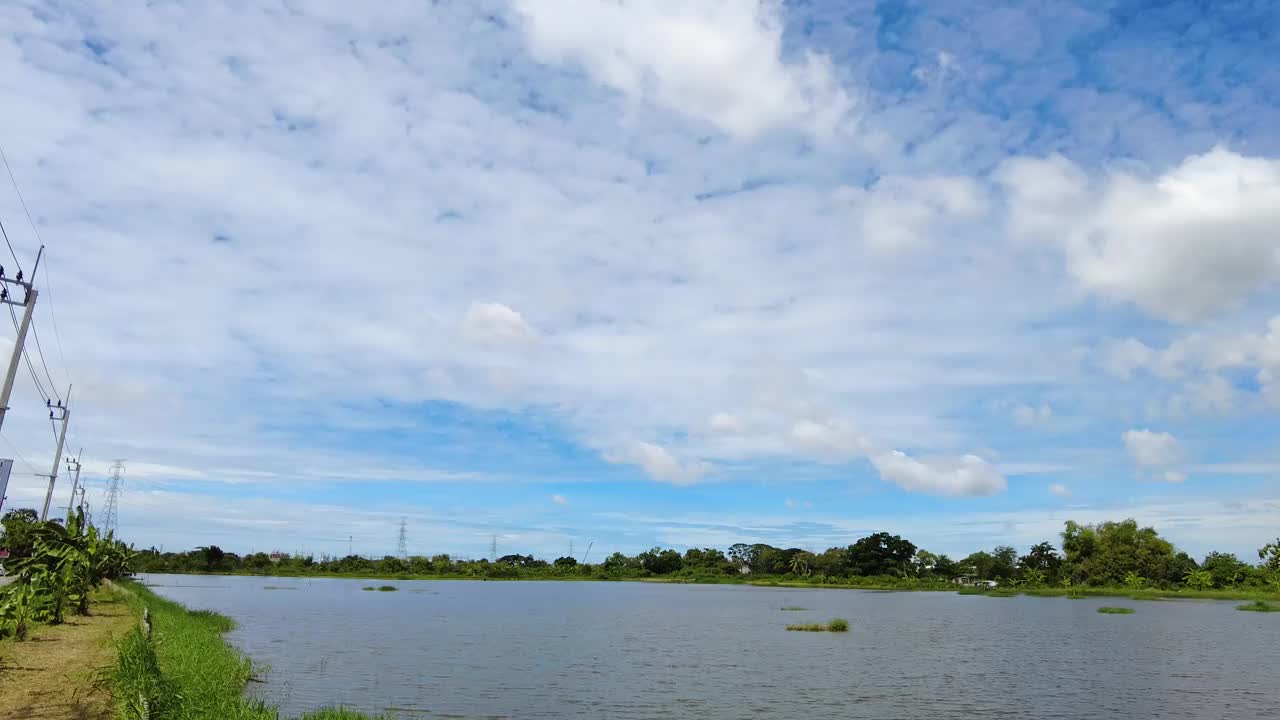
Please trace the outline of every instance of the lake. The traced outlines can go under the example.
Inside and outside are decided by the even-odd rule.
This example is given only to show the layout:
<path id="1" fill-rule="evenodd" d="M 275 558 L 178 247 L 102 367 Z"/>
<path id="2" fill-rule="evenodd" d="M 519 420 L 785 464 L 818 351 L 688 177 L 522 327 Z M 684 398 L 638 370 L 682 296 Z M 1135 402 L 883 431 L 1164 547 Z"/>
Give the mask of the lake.
<path id="1" fill-rule="evenodd" d="M 633 583 L 390 581 L 400 592 L 362 592 L 385 581 L 334 579 L 143 575 L 159 594 L 190 606 L 218 610 L 239 622 L 228 640 L 271 672 L 251 689 L 293 717 L 317 707 L 340 704 L 363 711 L 394 711 L 399 718 L 839 718 L 898 719 L 1047 718 L 1206 719 L 1278 717 L 1280 709 L 1280 614 L 1237 612 L 1231 602 L 959 596 L 953 593 L 909 593 Z M 848 634 L 786 632 L 788 622 L 825 622 L 836 616 L 851 621 Z M 1136 607 L 1135 615 L 1098 615 L 1101 605 Z M 803 606 L 806 612 L 783 612 L 782 606 Z"/>

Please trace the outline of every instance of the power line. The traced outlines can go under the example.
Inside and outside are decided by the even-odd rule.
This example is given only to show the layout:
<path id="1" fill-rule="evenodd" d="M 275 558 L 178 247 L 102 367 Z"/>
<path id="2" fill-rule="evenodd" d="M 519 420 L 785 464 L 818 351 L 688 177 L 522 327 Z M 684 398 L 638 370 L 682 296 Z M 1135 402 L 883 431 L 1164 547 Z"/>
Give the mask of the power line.
<path id="1" fill-rule="evenodd" d="M 0 157 L 5 167 L 21 206 L 38 243 L 43 248 L 44 242 L 39 230 L 33 219 L 2 146 L 0 146 Z M 51 319 L 64 373 L 69 384 L 71 382 L 61 340 L 52 298 L 51 281 L 48 268 L 47 258 L 44 267 L 46 282 L 45 295 L 49 304 Z M 14 252 L 11 244 L 8 245 L 16 264 L 19 260 Z M 4 239 L 9 243 L 7 232 Z M 30 278 L 30 282 L 34 283 L 36 278 Z M 18 271 L 22 270 L 19 262 Z M 51 386 L 55 385 L 50 378 Z M 37 333 L 37 344 L 39 344 Z"/>
<path id="2" fill-rule="evenodd" d="M 24 345 L 21 352 L 34 382 L 41 397 L 48 403 L 50 399 L 50 394 L 46 392 L 37 374 L 26 350 Z M 10 304 L 9 311 L 15 328 L 15 332 L 19 332 L 19 325 L 14 308 Z"/>
<path id="3" fill-rule="evenodd" d="M 44 273 L 46 278 L 45 287 L 46 299 L 50 311 L 51 321 L 54 330 L 55 338 L 59 352 L 60 359 L 66 379 L 69 385 L 72 382 L 69 374 L 69 367 L 66 361 L 55 311 L 52 299 L 51 281 L 48 268 L 49 263 L 46 256 L 44 264 Z"/>
<path id="4" fill-rule="evenodd" d="M 19 261 L 7 234 L 7 230 L 5 229 L 2 221 L 0 221 L 0 232 L 3 236 L 7 246 L 10 251 L 16 265 L 20 273 L 22 269 Z"/>
<path id="5" fill-rule="evenodd" d="M 28 461 L 26 459 L 11 441 L 0 432 L 0 439 L 3 439 L 4 441 L 14 453 L 16 457 L 26 465 L 31 472 L 32 475 L 41 475 L 32 464 Z"/>
<path id="6" fill-rule="evenodd" d="M 50 388 L 55 389 L 57 383 L 53 380 L 46 362 L 38 334 L 38 330 L 36 324 L 32 322 L 31 329 L 37 346 L 38 354 L 41 364 L 45 372 L 45 377 L 48 379 Z"/>

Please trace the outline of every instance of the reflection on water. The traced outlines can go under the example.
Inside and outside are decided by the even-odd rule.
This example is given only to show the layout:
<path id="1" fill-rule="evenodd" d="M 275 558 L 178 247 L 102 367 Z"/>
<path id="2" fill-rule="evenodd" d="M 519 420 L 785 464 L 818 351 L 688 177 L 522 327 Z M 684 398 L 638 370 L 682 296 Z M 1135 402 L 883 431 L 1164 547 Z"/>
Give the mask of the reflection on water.
<path id="1" fill-rule="evenodd" d="M 290 716 L 337 703 L 365 711 L 395 710 L 397 717 L 628 718 L 904 718 L 1188 718 L 1207 719 L 1279 717 L 1280 616 L 1234 611 L 1233 603 L 962 596 L 949 593 L 898 593 L 625 583 L 394 581 L 400 592 L 364 592 L 362 580 L 171 576 L 145 576 L 159 593 L 193 607 L 222 611 L 240 623 L 229 640 L 271 671 L 255 690 Z M 834 616 L 851 620 L 849 634 L 787 633 L 786 623 L 830 620 Z M 1095 610 L 1101 604 L 1135 606 L 1135 615 L 1100 615 Z M 781 612 L 782 606 L 803 606 L 805 612 Z"/>

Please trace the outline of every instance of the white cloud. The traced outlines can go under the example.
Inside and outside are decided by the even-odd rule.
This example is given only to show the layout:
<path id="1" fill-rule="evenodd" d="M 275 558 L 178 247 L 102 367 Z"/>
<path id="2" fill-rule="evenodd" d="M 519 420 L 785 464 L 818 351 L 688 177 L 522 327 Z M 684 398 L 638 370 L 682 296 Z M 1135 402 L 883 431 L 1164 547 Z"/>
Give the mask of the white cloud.
<path id="1" fill-rule="evenodd" d="M 1269 320 L 1265 333 L 1208 334 L 1194 333 L 1178 339 L 1162 349 L 1152 347 L 1132 338 L 1113 344 L 1102 359 L 1102 366 L 1116 376 L 1128 379 L 1142 371 L 1159 380 L 1176 383 L 1178 391 L 1167 399 L 1166 406 L 1174 415 L 1192 412 L 1225 414 L 1238 409 L 1251 393 L 1240 390 L 1218 373 L 1234 369 L 1244 369 L 1254 373 L 1259 389 L 1253 399 L 1280 408 L 1280 315 Z"/>
<path id="2" fill-rule="evenodd" d="M 1133 302 L 1154 315 L 1181 322 L 1195 321 L 1239 305 L 1254 291 L 1280 278 L 1280 161 L 1249 157 L 1220 148 L 1187 159 L 1161 176 L 1148 178 L 1117 171 L 1099 187 L 1092 186 L 1080 170 L 1061 157 L 1009 160 L 996 175 L 1010 195 L 1011 227 L 1023 233 L 1050 236 L 1061 242 L 1072 275 L 1082 288 L 1111 299 Z"/>
<path id="3" fill-rule="evenodd" d="M 462 328 L 464 338 L 473 343 L 496 345 L 515 345 L 527 343 L 535 339 L 536 334 L 519 313 L 507 306 L 497 302 L 483 302 L 473 304 L 468 310 L 463 319 Z"/>
<path id="4" fill-rule="evenodd" d="M 544 63 L 581 65 L 595 80 L 636 100 L 647 102 L 706 121 L 735 136 L 750 137 L 777 126 L 791 125 L 825 136 L 844 121 L 852 103 L 837 81 L 828 58 L 811 53 L 789 62 L 782 57 L 782 6 L 771 0 L 698 0 L 676 3 L 657 3 L 646 0 L 514 0 L 513 5 L 523 18 L 531 50 Z"/>
<path id="5" fill-rule="evenodd" d="M 551 501 L 556 504 L 564 506 L 569 504 L 568 499 L 563 495 L 559 494 L 555 494 L 551 496 Z"/>
<path id="6" fill-rule="evenodd" d="M 784 504 L 787 509 L 811 509 L 813 505 L 812 501 L 802 500 L 794 500 L 791 498 L 786 498 Z"/>
<path id="7" fill-rule="evenodd" d="M 621 449 L 605 454 L 605 459 L 611 463 L 636 465 L 642 468 L 652 479 L 678 486 L 692 485 L 699 481 L 712 470 L 711 464 L 701 461 L 681 462 L 666 449 L 651 443 L 638 441 L 632 443 Z"/>
<path id="8" fill-rule="evenodd" d="M 1122 437 L 1127 450 L 1135 462 L 1144 467 L 1160 467 L 1170 465 L 1178 461 L 1181 456 L 1181 446 L 1174 436 L 1166 432 L 1154 432 L 1147 429 L 1126 431 Z"/>
<path id="9" fill-rule="evenodd" d="M 846 190 L 841 195 L 841 199 L 857 202 L 856 212 L 860 218 L 863 241 L 873 250 L 884 253 L 895 253 L 923 247 L 940 236 L 955 235 L 958 226 L 978 219 L 986 212 L 986 198 L 982 189 L 972 178 L 944 176 L 913 177 L 890 176 L 881 178 L 867 190 Z"/>
<path id="10" fill-rule="evenodd" d="M 1163 473 L 1162 477 L 1165 482 L 1176 484 L 1183 483 L 1187 477 L 1184 472 L 1170 470 Z"/>
<path id="11" fill-rule="evenodd" d="M 1007 487 L 1007 481 L 995 468 L 981 458 L 974 455 L 965 455 L 957 461 L 922 461 L 914 459 L 899 451 L 893 450 L 872 455 L 870 459 L 883 478 L 908 490 L 948 496 L 982 496 L 1004 491 Z"/>
<path id="12" fill-rule="evenodd" d="M 1022 404 L 1015 407 L 1013 413 L 1013 417 L 1016 424 L 1021 427 L 1031 427 L 1045 424 L 1051 419 L 1053 414 L 1052 407 L 1046 403 L 1043 403 L 1038 406 L 1033 406 Z"/>
<path id="13" fill-rule="evenodd" d="M 861 456 L 867 454 L 872 448 L 872 443 L 847 421 L 839 420 L 824 421 L 802 420 L 792 425 L 785 436 L 789 444 L 805 452 L 834 459 Z"/>
<path id="14" fill-rule="evenodd" d="M 1071 490 L 1066 485 L 1054 483 L 1049 486 L 1049 492 L 1056 497 L 1063 498 L 1069 498 L 1072 494 Z"/>
<path id="15" fill-rule="evenodd" d="M 713 432 L 729 434 L 738 434 L 743 433 L 746 429 L 746 424 L 744 420 L 736 415 L 724 412 L 717 412 L 711 416 L 708 422 L 708 426 Z"/>

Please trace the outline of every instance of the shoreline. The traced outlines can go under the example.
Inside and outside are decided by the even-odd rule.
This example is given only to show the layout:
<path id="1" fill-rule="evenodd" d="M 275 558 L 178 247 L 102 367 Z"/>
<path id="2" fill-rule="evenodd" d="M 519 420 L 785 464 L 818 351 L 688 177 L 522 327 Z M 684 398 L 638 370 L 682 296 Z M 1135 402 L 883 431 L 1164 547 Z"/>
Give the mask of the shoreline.
<path id="1" fill-rule="evenodd" d="M 1280 600 L 1280 592 L 1262 588 L 1238 588 L 1207 590 L 1077 586 L 1069 587 L 998 587 L 990 591 L 976 591 L 951 585 L 936 585 L 912 586 L 904 584 L 874 583 L 821 583 L 785 578 L 738 579 L 734 578 L 533 576 L 508 578 L 476 577 L 448 575 L 377 574 L 371 573 L 271 574 L 235 572 L 168 573 L 139 573 L 139 575 L 166 575 L 196 577 L 245 577 L 293 579 L 323 579 L 409 581 L 507 582 L 600 582 L 615 583 L 628 582 L 657 584 L 724 585 L 824 590 L 854 590 L 884 592 L 918 592 L 959 593 L 963 590 L 966 595 L 1024 595 L 1038 597 L 1126 597 L 1136 600 Z"/>

